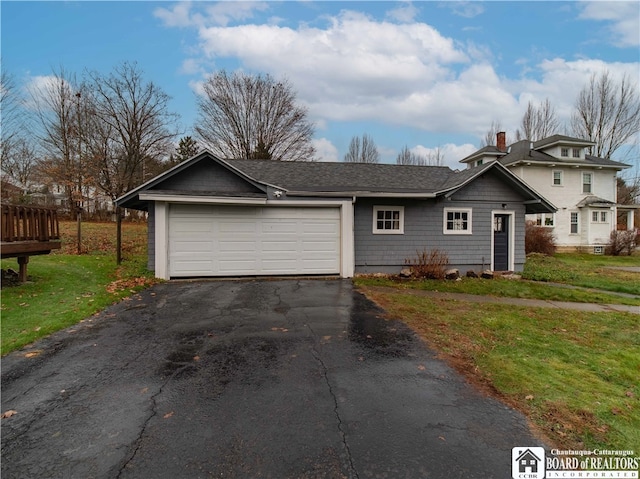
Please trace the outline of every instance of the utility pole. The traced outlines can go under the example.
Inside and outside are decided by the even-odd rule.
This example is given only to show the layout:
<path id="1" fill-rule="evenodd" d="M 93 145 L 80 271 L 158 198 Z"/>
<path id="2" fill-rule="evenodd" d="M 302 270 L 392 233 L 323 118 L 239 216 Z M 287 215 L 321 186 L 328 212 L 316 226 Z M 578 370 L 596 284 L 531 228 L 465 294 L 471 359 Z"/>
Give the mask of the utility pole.
<path id="1" fill-rule="evenodd" d="M 77 120 L 78 124 L 77 129 L 78 144 L 77 159 L 77 189 L 78 189 L 76 205 L 77 233 L 77 253 L 79 256 L 82 252 L 81 238 L 82 238 L 81 230 L 82 212 L 82 172 L 81 149 L 81 129 L 80 106 L 81 92 L 76 92 L 77 102 Z"/>

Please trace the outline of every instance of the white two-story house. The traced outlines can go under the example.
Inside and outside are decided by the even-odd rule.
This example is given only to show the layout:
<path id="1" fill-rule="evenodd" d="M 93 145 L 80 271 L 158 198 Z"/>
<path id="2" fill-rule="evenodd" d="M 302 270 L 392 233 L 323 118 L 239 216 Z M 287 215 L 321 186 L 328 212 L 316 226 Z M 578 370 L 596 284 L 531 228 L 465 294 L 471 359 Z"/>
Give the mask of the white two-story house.
<path id="1" fill-rule="evenodd" d="M 561 135 L 556 135 L 534 142 L 523 140 L 507 146 L 505 132 L 499 132 L 495 146 L 487 146 L 460 161 L 470 168 L 492 161 L 499 161 L 555 206 L 558 212 L 550 214 L 527 215 L 527 219 L 535 222 L 540 226 L 553 229 L 559 250 L 587 249 L 592 252 L 601 253 L 610 240 L 611 232 L 617 229 L 618 215 L 623 216 L 623 229 L 634 230 L 634 207 L 617 204 L 617 173 L 631 165 L 589 155 L 588 149 L 596 144 L 589 141 Z"/>

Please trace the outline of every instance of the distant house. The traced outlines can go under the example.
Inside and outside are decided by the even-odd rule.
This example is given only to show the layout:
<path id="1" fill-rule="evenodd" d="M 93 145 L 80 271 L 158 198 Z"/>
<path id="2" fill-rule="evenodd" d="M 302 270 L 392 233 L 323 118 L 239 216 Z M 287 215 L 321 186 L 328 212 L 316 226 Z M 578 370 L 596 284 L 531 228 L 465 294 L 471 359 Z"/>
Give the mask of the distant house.
<path id="1" fill-rule="evenodd" d="M 524 214 L 552 214 L 555 210 L 550 203 L 498 162 L 458 172 L 445 167 L 408 166 L 377 164 L 307 162 L 283 162 L 263 160 L 224 160 L 204 151 L 115 200 L 118 206 L 149 211 L 149 266 L 159 278 L 216 276 L 331 274 L 350 277 L 357 273 L 398 273 L 420 251 L 437 249 L 447 254 L 451 266 L 462 270 L 521 270 L 524 263 Z"/>
<path id="2" fill-rule="evenodd" d="M 623 217 L 621 228 L 634 230 L 634 206 L 617 204 L 617 190 L 616 177 L 618 172 L 630 166 L 625 164 L 587 154 L 588 148 L 594 146 L 593 142 L 560 135 L 554 135 L 536 142 L 522 140 L 507 146 L 504 132 L 497 134 L 497 146 L 487 146 L 461 160 L 469 169 L 496 160 L 546 198 L 557 208 L 557 212 L 541 212 L 527 214 L 527 219 L 539 225 L 553 230 L 558 246 L 563 249 L 587 248 L 598 253 L 609 242 L 611 232 L 617 228 L 619 214 Z"/>

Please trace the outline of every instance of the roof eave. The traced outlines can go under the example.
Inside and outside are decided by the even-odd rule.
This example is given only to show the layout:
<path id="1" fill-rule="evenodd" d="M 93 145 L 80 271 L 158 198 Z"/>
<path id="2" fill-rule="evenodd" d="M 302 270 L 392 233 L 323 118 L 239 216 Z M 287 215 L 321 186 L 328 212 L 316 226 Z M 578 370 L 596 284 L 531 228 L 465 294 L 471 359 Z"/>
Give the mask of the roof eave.
<path id="1" fill-rule="evenodd" d="M 432 192 L 391 192 L 352 190 L 347 190 L 343 191 L 287 191 L 287 196 L 301 196 L 308 197 L 312 196 L 325 197 L 387 197 L 410 198 L 435 198 L 436 194 Z"/>

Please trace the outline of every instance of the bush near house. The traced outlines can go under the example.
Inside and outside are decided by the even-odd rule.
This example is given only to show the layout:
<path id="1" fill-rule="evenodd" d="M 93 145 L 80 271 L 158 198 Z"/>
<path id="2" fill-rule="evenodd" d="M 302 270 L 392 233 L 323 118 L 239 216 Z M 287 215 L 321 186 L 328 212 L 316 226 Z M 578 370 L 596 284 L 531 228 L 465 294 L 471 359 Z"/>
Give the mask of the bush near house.
<path id="1" fill-rule="evenodd" d="M 636 231 L 633 230 L 625 231 L 620 230 L 616 231 L 614 229 L 611 233 L 609 242 L 605 249 L 605 253 L 609 255 L 616 256 L 623 255 L 621 254 L 629 255 L 633 254 L 636 246 Z"/>
<path id="2" fill-rule="evenodd" d="M 405 263 L 410 269 L 413 277 L 421 279 L 444 279 L 449 259 L 447 254 L 437 249 L 430 250 L 424 249 L 424 250 L 416 252 L 416 257 L 410 259 L 406 259 Z"/>
<path id="3" fill-rule="evenodd" d="M 527 221 L 525 227 L 525 250 L 526 254 L 535 253 L 539 253 L 547 255 L 553 255 L 556 251 L 556 242 L 552 229 L 538 226 L 533 221 Z"/>

